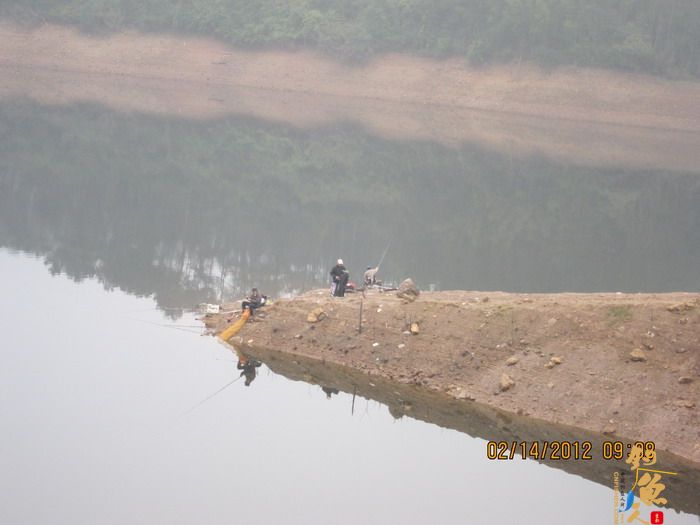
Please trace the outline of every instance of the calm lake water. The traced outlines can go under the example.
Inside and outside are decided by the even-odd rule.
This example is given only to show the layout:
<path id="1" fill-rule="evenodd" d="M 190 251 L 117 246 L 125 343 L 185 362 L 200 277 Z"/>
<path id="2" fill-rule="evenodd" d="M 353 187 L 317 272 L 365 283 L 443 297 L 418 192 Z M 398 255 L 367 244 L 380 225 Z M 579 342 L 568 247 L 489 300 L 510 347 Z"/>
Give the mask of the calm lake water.
<path id="1" fill-rule="evenodd" d="M 0 412 L 4 426 L 0 439 L 0 519 L 1 523 L 145 523 L 410 523 L 559 523 L 564 515 L 571 524 L 611 523 L 613 504 L 612 488 L 530 461 L 493 462 L 486 459 L 486 441 L 408 418 L 394 419 L 384 406 L 359 398 L 351 415 L 352 395 L 340 393 L 329 399 L 319 387 L 290 381 L 263 368 L 248 389 L 241 380 L 192 411 L 192 407 L 239 375 L 231 351 L 211 338 L 200 336 L 192 315 L 184 315 L 176 323 L 159 312 L 154 301 L 117 290 L 108 291 L 94 279 L 77 282 L 63 275 L 52 277 L 40 258 L 3 249 L 0 253 L 0 291 L 5 299 L 0 308 L 4 326 L 3 365 L 0 369 Z M 697 517 L 667 510 L 667 523 L 697 523 Z"/>
<path id="2" fill-rule="evenodd" d="M 390 282 L 412 276 L 422 288 L 534 291 L 700 291 L 700 174 L 620 166 L 599 167 L 466 145 L 451 148 L 427 141 L 390 141 L 344 123 L 310 130 L 239 117 L 204 121 L 121 113 L 99 105 L 44 106 L 25 99 L 0 100 L 0 312 L 4 335 L 0 373 L 0 523 L 339 523 L 526 523 L 612 524 L 613 488 L 531 461 L 488 461 L 485 441 L 406 417 L 395 419 L 383 405 L 361 399 L 351 414 L 352 396 L 341 392 L 329 399 L 318 386 L 290 381 L 263 368 L 248 389 L 241 380 L 189 413 L 192 407 L 238 376 L 232 351 L 202 333 L 190 309 L 202 301 L 233 300 L 254 285 L 273 297 L 327 285 L 327 273 L 337 256 L 344 258 L 355 278 L 388 248 L 381 275 Z M 698 517 L 668 510 L 665 523 L 698 523 Z"/>

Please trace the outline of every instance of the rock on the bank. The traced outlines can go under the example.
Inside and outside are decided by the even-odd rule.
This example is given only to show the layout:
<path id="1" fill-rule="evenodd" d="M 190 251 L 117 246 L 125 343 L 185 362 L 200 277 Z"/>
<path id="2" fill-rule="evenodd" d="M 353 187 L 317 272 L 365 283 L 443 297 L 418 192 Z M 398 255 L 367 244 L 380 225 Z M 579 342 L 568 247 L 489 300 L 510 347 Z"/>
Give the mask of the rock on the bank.
<path id="1" fill-rule="evenodd" d="M 515 385 L 515 381 L 507 374 L 503 373 L 501 377 L 499 387 L 502 392 L 510 389 Z"/>
<path id="2" fill-rule="evenodd" d="M 420 293 L 419 289 L 417 287 L 410 277 L 400 283 L 397 293 L 397 296 L 410 302 L 414 301 Z"/>
<path id="3" fill-rule="evenodd" d="M 647 360 L 646 356 L 642 350 L 640 349 L 636 349 L 629 353 L 629 355 L 631 360 L 637 362 L 643 362 Z"/>
<path id="4" fill-rule="evenodd" d="M 315 323 L 321 321 L 327 317 L 326 313 L 324 312 L 322 308 L 318 307 L 310 311 L 307 317 L 307 322 L 311 323 Z"/>

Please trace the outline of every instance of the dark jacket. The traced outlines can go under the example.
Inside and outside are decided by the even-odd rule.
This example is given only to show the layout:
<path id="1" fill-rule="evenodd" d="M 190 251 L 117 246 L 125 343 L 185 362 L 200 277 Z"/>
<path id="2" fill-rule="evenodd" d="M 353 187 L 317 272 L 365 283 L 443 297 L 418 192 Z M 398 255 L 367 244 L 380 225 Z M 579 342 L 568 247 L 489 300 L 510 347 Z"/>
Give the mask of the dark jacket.
<path id="1" fill-rule="evenodd" d="M 336 264 L 331 270 L 330 273 L 333 279 L 333 281 L 340 281 L 344 274 L 348 273 L 345 266 L 340 264 Z"/>
<path id="2" fill-rule="evenodd" d="M 259 292 L 255 291 L 253 292 L 252 292 L 248 298 L 249 303 L 255 308 L 262 306 L 265 302 L 266 298 L 266 296 L 261 295 Z"/>
<path id="3" fill-rule="evenodd" d="M 242 303 L 242 309 L 250 308 L 252 314 L 254 310 L 261 307 L 265 305 L 267 300 L 267 296 L 261 294 L 255 289 Z"/>

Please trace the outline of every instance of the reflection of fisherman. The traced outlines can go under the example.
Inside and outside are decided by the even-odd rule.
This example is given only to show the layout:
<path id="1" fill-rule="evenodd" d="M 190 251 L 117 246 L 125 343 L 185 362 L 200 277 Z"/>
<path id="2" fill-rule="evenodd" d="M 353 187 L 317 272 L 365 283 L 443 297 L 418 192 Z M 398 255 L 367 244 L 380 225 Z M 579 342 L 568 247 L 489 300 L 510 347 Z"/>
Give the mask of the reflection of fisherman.
<path id="1" fill-rule="evenodd" d="M 368 266 L 364 274 L 364 279 L 363 277 L 365 287 L 373 286 L 373 285 L 377 284 L 376 274 L 380 271 L 378 266 L 373 268 Z"/>
<path id="2" fill-rule="evenodd" d="M 343 263 L 343 259 L 338 259 L 336 265 L 331 269 L 330 274 L 332 278 L 331 292 L 333 296 L 340 297 L 344 297 L 346 288 L 349 278 L 349 273 Z"/>
<path id="3" fill-rule="evenodd" d="M 402 418 L 405 414 L 405 410 L 403 406 L 404 405 L 399 404 L 393 405 L 395 404 L 389 404 L 388 407 L 389 412 L 394 419 L 397 420 Z"/>
<path id="4" fill-rule="evenodd" d="M 242 303 L 242 309 L 244 312 L 246 308 L 250 309 L 250 314 L 253 315 L 255 310 L 265 305 L 267 300 L 267 296 L 260 294 L 257 288 L 252 288 L 251 293 Z"/>
<path id="5" fill-rule="evenodd" d="M 331 397 L 334 393 L 335 395 L 339 394 L 339 390 L 335 388 L 323 386 L 321 387 L 323 391 L 324 392 L 325 392 L 327 399 L 331 399 Z"/>
<path id="6" fill-rule="evenodd" d="M 240 375 L 245 377 L 245 386 L 249 386 L 256 377 L 256 368 L 260 367 L 261 363 L 254 359 L 250 358 L 242 352 L 236 348 L 236 350 L 238 357 L 237 369 L 242 371 Z"/>

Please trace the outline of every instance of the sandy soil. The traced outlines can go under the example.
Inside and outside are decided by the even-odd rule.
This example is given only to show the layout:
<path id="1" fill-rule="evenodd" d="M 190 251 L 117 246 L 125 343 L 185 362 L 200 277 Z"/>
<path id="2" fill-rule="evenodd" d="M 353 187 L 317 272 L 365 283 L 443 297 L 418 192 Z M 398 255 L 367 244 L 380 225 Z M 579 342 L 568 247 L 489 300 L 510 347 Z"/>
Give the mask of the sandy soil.
<path id="1" fill-rule="evenodd" d="M 206 119 L 238 114 L 287 123 L 304 129 L 351 121 L 379 136 L 393 139 L 432 140 L 451 146 L 470 143 L 516 155 L 543 154 L 554 159 L 585 165 L 664 169 L 700 172 L 700 82 L 663 81 L 657 78 L 590 69 L 563 69 L 547 72 L 530 65 L 506 66 L 477 69 L 458 59 L 440 61 L 390 54 L 361 67 L 351 67 L 312 52 L 252 51 L 233 49 L 213 40 L 127 33 L 100 38 L 90 37 L 65 27 L 45 25 L 31 31 L 0 23 L 0 98 L 28 97 L 50 105 L 94 101 L 118 110 Z"/>
<path id="2" fill-rule="evenodd" d="M 631 440 L 655 441 L 658 448 L 700 464 L 700 419 L 697 412 L 700 399 L 700 294 L 510 294 L 498 292 L 423 292 L 416 301 L 408 304 L 391 293 L 368 292 L 365 299 L 359 293 L 340 298 L 330 298 L 326 290 L 316 290 L 293 299 L 279 301 L 267 308 L 265 319 L 250 323 L 231 341 L 243 349 L 274 349 L 290 356 L 301 356 L 347 367 L 400 384 L 414 385 L 456 399 L 469 400 L 513 413 Z M 307 322 L 307 314 L 315 308 L 321 308 L 328 317 L 316 323 Z M 207 318 L 208 325 L 220 330 L 228 324 L 226 315 Z M 411 323 L 418 323 L 419 334 L 406 332 Z M 504 373 L 514 384 L 505 390 Z M 359 312 L 362 306 L 362 333 L 359 329 Z"/>

